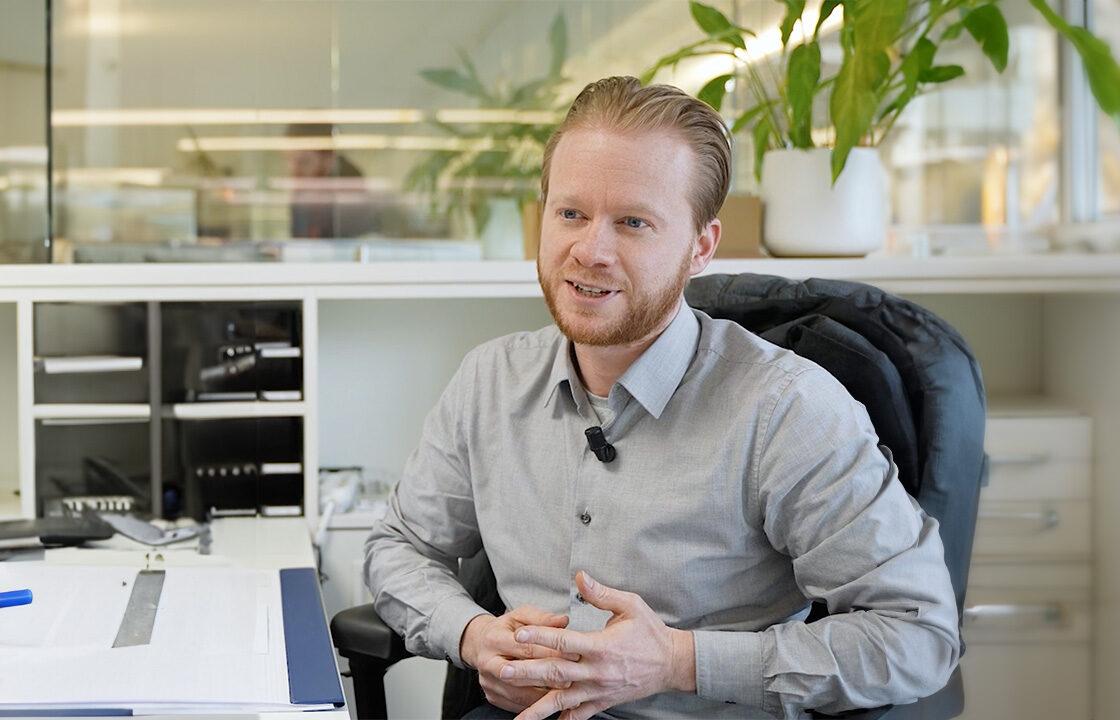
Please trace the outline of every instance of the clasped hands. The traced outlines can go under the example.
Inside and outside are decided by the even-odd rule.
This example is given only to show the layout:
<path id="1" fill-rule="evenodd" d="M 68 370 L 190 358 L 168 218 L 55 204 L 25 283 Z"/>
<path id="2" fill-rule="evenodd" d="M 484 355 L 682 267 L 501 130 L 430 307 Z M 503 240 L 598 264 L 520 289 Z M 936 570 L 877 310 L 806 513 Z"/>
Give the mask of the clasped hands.
<path id="1" fill-rule="evenodd" d="M 690 632 L 668 628 L 639 595 L 601 585 L 581 570 L 576 577 L 577 588 L 588 604 L 613 613 L 602 632 L 580 632 L 566 629 L 568 618 L 525 605 L 496 618 L 485 614 L 472 619 L 463 634 L 460 657 L 468 664 L 478 669 L 482 688 L 490 704 L 519 714 L 517 720 L 540 720 L 559 712 L 562 720 L 583 720 L 614 706 L 666 691 L 695 692 L 694 642 Z"/>

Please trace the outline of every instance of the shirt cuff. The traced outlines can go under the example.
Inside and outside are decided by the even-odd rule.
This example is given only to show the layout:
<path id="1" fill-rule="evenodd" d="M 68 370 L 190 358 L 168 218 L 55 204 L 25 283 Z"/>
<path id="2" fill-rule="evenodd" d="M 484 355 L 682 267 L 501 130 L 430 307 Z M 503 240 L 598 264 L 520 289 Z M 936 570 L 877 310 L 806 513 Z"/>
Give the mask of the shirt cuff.
<path id="1" fill-rule="evenodd" d="M 443 653 L 446 660 L 461 668 L 465 667 L 459 654 L 462 635 L 468 623 L 477 616 L 490 614 L 466 595 L 454 594 L 442 601 L 435 609 L 430 618 L 429 627 L 430 646 Z"/>
<path id="2" fill-rule="evenodd" d="M 749 708 L 757 708 L 774 717 L 780 717 L 783 712 L 777 696 L 763 689 L 763 660 L 766 642 L 774 642 L 767 634 L 759 632 L 735 631 L 693 631 L 695 651 L 697 695 L 705 699 L 727 703 L 742 704 Z"/>

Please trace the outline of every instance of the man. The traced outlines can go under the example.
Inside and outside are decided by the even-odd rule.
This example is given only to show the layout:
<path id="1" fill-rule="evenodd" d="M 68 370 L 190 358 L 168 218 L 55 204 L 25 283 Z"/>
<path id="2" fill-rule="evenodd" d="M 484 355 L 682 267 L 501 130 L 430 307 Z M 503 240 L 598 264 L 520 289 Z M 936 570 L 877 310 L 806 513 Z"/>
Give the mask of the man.
<path id="1" fill-rule="evenodd" d="M 936 524 L 906 494 L 864 411 L 828 372 L 725 321 L 716 321 L 685 306 L 682 289 L 711 259 L 722 231 L 716 215 L 730 185 L 730 141 L 719 115 L 670 86 L 642 87 L 634 78 L 609 78 L 587 86 L 546 148 L 542 181 L 544 207 L 538 268 L 540 283 L 556 326 L 493 340 L 470 352 L 428 419 L 385 518 L 367 540 L 366 573 L 378 611 L 414 652 L 477 668 L 489 704 L 531 720 L 562 712 L 564 718 L 798 716 L 806 707 L 830 711 L 915 700 L 942 687 L 958 659 L 957 613 Z M 456 560 L 485 546 L 507 614 L 495 619 L 470 600 L 451 572 Z M 833 615 L 812 624 L 803 624 L 810 598 L 826 601 Z M 588 427 L 601 428 L 597 455 L 584 438 Z M 484 706 L 475 717 L 512 717 Z"/>
<path id="2" fill-rule="evenodd" d="M 378 223 L 374 212 L 373 201 L 366 190 L 362 173 L 356 165 L 330 147 L 304 147 L 290 150 L 285 153 L 289 175 L 294 182 L 290 203 L 290 234 L 292 238 L 330 239 L 359 237 L 377 229 Z M 331 140 L 335 134 L 332 124 L 294 124 L 287 127 L 286 137 L 321 143 Z"/>

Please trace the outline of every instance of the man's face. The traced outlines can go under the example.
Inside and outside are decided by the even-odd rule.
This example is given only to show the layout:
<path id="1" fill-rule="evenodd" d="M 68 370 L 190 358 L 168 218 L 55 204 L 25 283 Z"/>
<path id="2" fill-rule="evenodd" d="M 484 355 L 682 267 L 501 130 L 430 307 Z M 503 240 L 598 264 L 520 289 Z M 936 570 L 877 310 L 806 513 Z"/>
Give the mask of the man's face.
<path id="1" fill-rule="evenodd" d="M 679 137 L 664 131 L 628 134 L 596 129 L 576 129 L 562 136 L 551 159 L 548 196 L 543 214 L 540 247 L 537 263 L 539 280 L 551 313 L 561 331 L 576 344 L 603 346 L 635 343 L 663 330 L 690 276 L 705 267 L 709 253 L 694 254 L 698 233 L 693 225 L 689 194 L 696 162 L 691 149 Z"/>
<path id="2" fill-rule="evenodd" d="M 334 156 L 332 152 L 319 150 L 295 150 L 287 153 L 287 161 L 289 173 L 292 177 L 306 178 L 329 177 L 332 173 Z"/>

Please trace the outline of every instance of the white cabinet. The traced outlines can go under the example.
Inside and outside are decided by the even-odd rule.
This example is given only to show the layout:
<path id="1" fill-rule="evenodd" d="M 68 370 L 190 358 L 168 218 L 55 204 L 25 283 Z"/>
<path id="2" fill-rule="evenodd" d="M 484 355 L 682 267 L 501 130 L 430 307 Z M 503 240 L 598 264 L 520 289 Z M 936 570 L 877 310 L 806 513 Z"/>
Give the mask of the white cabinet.
<path id="1" fill-rule="evenodd" d="M 1090 718 L 1093 658 L 1091 645 L 1094 622 L 1091 517 L 1091 420 L 1072 411 L 1020 402 L 1009 408 L 996 403 L 987 420 L 986 449 L 992 462 L 989 485 L 982 490 L 965 611 L 963 632 L 968 647 L 962 665 L 965 694 L 965 720 L 1012 717 L 1021 720 L 1050 720 L 1056 717 L 1083 720 Z"/>

